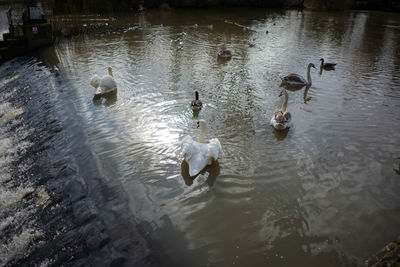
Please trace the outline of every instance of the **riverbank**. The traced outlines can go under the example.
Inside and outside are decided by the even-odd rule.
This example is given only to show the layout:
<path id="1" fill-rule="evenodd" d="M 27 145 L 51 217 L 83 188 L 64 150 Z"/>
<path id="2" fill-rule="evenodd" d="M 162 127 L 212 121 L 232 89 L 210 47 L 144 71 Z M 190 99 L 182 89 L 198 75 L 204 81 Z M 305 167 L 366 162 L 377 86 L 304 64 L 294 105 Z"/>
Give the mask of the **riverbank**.
<path id="1" fill-rule="evenodd" d="M 274 8 L 303 8 L 329 10 L 347 10 L 351 9 L 360 10 L 370 10 L 396 12 L 400 12 L 400 2 L 392 0 L 386 1 L 364 0 L 319 1 L 313 0 L 272 0 L 268 1 L 262 0 L 209 0 L 205 1 L 193 0 L 154 0 L 150 1 L 136 0 L 118 0 L 111 2 L 103 0 L 98 1 L 88 0 L 79 1 L 77 0 L 69 1 L 47 0 L 41 0 L 40 2 L 51 9 L 56 13 L 63 14 L 71 13 L 94 12 L 106 13 L 119 12 L 126 12 L 147 9 L 161 9 L 167 11 L 173 8 L 210 8 L 233 7 L 251 7 Z M 24 1 L 16 1 L 2 0 L 0 5 L 6 5 L 16 3 L 21 3 Z"/>
<path id="2" fill-rule="evenodd" d="M 371 266 L 377 267 L 396 266 L 400 266 L 400 236 L 398 236 L 396 240 L 388 244 L 377 253 L 364 262 L 363 266 L 366 267 L 373 267 Z"/>
<path id="3" fill-rule="evenodd" d="M 30 57 L 24 57 L 5 62 L 0 67 L 0 97 L 1 101 L 0 114 L 1 153 L 0 180 L 0 265 L 14 266 L 31 265 L 46 265 L 57 266 L 61 265 L 108 266 L 112 265 L 125 266 L 156 266 L 156 262 L 148 243 L 132 220 L 110 217 L 106 207 L 99 207 L 96 199 L 106 197 L 100 192 L 90 193 L 94 188 L 108 190 L 102 181 L 106 179 L 98 169 L 95 157 L 87 147 L 85 155 L 76 155 L 77 147 L 85 147 L 85 135 L 80 128 L 80 122 L 72 104 L 60 98 L 60 78 L 40 61 Z M 109 201 L 114 205 L 123 205 L 120 198 Z M 79 157 L 87 159 L 83 161 Z"/>

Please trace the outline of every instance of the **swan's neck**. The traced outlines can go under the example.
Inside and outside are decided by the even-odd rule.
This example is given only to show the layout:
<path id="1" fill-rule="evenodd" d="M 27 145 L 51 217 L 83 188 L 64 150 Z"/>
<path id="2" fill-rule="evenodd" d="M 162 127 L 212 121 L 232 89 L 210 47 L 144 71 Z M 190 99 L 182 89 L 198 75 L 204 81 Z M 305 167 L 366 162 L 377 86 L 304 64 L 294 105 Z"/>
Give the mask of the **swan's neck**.
<path id="1" fill-rule="evenodd" d="M 206 126 L 203 125 L 201 128 L 201 130 L 198 141 L 200 143 L 205 143 L 205 138 L 207 130 Z"/>
<path id="2" fill-rule="evenodd" d="M 321 65 L 324 65 L 324 59 L 321 59 Z"/>
<path id="3" fill-rule="evenodd" d="M 284 100 L 282 104 L 281 110 L 283 111 L 281 112 L 285 112 L 287 108 L 288 98 L 288 96 L 286 92 L 284 93 L 283 94 Z"/>
<path id="4" fill-rule="evenodd" d="M 307 71 L 307 80 L 308 84 L 311 84 L 312 83 L 311 74 L 310 76 L 311 66 L 308 66 Z"/>
<path id="5" fill-rule="evenodd" d="M 108 72 L 109 76 L 113 77 L 112 70 L 111 68 L 108 68 Z"/>
<path id="6" fill-rule="evenodd" d="M 199 94 L 196 90 L 195 95 L 195 99 L 198 100 L 199 100 Z"/>

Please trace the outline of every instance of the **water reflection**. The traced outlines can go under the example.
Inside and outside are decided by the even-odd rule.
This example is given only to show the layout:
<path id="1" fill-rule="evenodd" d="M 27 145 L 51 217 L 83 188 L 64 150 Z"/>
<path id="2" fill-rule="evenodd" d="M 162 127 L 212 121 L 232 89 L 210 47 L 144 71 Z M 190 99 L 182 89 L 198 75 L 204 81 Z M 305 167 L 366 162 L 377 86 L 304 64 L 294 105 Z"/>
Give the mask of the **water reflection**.
<path id="1" fill-rule="evenodd" d="M 101 106 L 103 105 L 108 107 L 116 103 L 117 99 L 117 90 L 116 90 L 111 91 L 111 92 L 103 94 L 95 94 L 93 97 L 93 104 L 96 106 Z"/>
<path id="2" fill-rule="evenodd" d="M 290 128 L 287 128 L 282 130 L 278 130 L 272 127 L 272 130 L 275 137 L 277 141 L 281 141 L 285 139 L 287 136 L 289 132 Z"/>
<path id="3" fill-rule="evenodd" d="M 323 71 L 331 71 L 335 70 L 335 67 L 326 67 L 320 66 L 320 70 L 319 74 L 322 75 Z"/>
<path id="4" fill-rule="evenodd" d="M 280 85 L 280 87 L 282 87 L 289 91 L 296 91 L 301 90 L 304 86 L 305 88 L 306 84 L 290 84 L 282 82 Z"/>
<path id="5" fill-rule="evenodd" d="M 307 97 L 308 92 L 311 87 L 311 85 L 308 85 L 304 90 L 303 99 L 305 104 L 307 104 L 307 102 L 311 100 L 312 97 Z"/>
<path id="6" fill-rule="evenodd" d="M 201 108 L 192 108 L 193 116 L 194 119 L 198 118 L 199 114 L 201 110 Z"/>
<path id="7" fill-rule="evenodd" d="M 306 266 L 343 265 L 338 256 L 362 258 L 365 253 L 378 250 L 374 245 L 392 239 L 400 223 L 398 189 L 400 185 L 388 155 L 398 154 L 400 128 L 393 120 L 399 119 L 400 36 L 393 29 L 380 30 L 387 19 L 368 13 L 353 13 L 247 10 L 207 10 L 163 12 L 149 11 L 137 16 L 118 17 L 113 26 L 124 29 L 114 33 L 107 25 L 103 34 L 89 34 L 80 40 L 62 41 L 56 46 L 65 87 L 77 95 L 73 99 L 88 133 L 88 141 L 108 175 L 112 186 L 122 184 L 131 201 L 132 214 L 147 221 L 162 233 L 171 233 L 168 237 L 155 237 L 160 243 L 169 244 L 165 254 L 175 261 L 186 261 L 185 266 L 203 266 L 207 264 L 229 266 L 235 261 L 235 266 L 290 265 Z M 315 57 L 321 54 L 340 63 L 340 68 L 328 75 L 315 75 L 311 102 L 310 86 L 285 87 L 290 93 L 290 109 L 296 122 L 295 129 L 283 131 L 268 130 L 270 116 L 278 104 L 276 87 L 280 84 L 279 78 L 289 70 L 304 75 L 304 63 Z M 195 116 L 209 121 L 209 136 L 217 136 L 223 144 L 225 155 L 194 179 L 188 175 L 188 164 L 179 160 L 179 142 L 183 136 L 196 133 L 191 125 Z M 117 96 L 95 100 L 81 88 L 86 88 L 90 73 L 95 73 L 111 64 L 119 71 L 115 75 L 121 85 Z M 216 60 L 217 44 L 226 41 L 235 53 L 235 58 L 227 63 Z M 188 101 L 195 90 L 199 90 L 202 98 L 207 104 L 201 114 L 190 110 Z M 175 239 L 178 232 L 185 239 L 180 248 L 170 241 Z M 206 190 L 193 190 L 195 185 L 204 181 L 211 187 Z M 113 206 L 116 217 L 128 210 Z M 176 51 L 177 39 L 184 43 L 182 50 Z M 94 105 L 115 105 L 114 109 L 94 107 Z M 249 40 L 258 40 L 255 47 L 248 47 Z M 157 218 L 167 218 L 170 223 L 163 225 Z M 384 222 L 386 231 L 369 231 L 380 228 Z M 285 253 L 283 260 L 272 257 Z M 236 23 L 224 23 L 221 17 Z M 271 237 L 262 231 L 271 231 Z M 214 24 L 212 31 L 206 27 Z M 382 127 L 375 127 L 378 120 Z M 273 187 L 273 183 L 283 187 Z"/>
<path id="8" fill-rule="evenodd" d="M 189 166 L 188 164 L 184 159 L 181 164 L 181 174 L 187 186 L 191 186 L 193 183 L 194 179 L 195 179 L 200 175 L 204 176 L 208 174 L 205 184 L 206 182 L 210 187 L 214 185 L 218 175 L 220 174 L 220 166 L 218 161 L 213 161 L 211 165 L 207 165 L 200 173 L 193 177 L 189 175 Z"/>

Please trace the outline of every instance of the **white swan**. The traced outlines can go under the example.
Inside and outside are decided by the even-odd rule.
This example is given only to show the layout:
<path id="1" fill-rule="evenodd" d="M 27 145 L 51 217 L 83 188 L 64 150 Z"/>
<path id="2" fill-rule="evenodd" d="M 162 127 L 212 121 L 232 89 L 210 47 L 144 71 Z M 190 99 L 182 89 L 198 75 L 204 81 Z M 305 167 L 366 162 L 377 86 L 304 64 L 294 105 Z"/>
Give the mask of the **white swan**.
<path id="1" fill-rule="evenodd" d="M 310 62 L 307 68 L 307 80 L 306 80 L 301 76 L 297 74 L 290 74 L 280 79 L 283 81 L 281 82 L 289 85 L 311 85 L 312 83 L 310 72 L 311 67 L 315 68 L 314 64 Z"/>
<path id="2" fill-rule="evenodd" d="M 284 88 L 279 95 L 280 96 L 284 95 L 284 100 L 282 104 L 281 110 L 276 109 L 271 119 L 270 123 L 275 129 L 279 130 L 283 130 L 290 127 L 291 114 L 286 110 L 288 101 L 288 96 L 287 92 Z"/>
<path id="3" fill-rule="evenodd" d="M 108 67 L 108 75 L 106 75 L 101 78 L 96 74 L 92 77 L 90 81 L 90 85 L 96 89 L 95 95 L 99 95 L 109 93 L 117 89 L 117 85 L 115 80 L 114 80 L 111 67 Z"/>
<path id="4" fill-rule="evenodd" d="M 181 148 L 183 157 L 184 155 L 184 160 L 188 163 L 189 167 L 189 175 L 194 176 L 196 175 L 207 166 L 211 164 L 213 160 L 217 160 L 221 149 L 221 145 L 218 139 L 214 138 L 209 141 L 209 143 L 205 143 L 205 137 L 207 129 L 206 124 L 204 120 L 199 120 L 197 123 L 197 128 L 201 127 L 201 131 L 198 142 L 194 141 L 191 136 L 185 136 L 181 142 Z"/>

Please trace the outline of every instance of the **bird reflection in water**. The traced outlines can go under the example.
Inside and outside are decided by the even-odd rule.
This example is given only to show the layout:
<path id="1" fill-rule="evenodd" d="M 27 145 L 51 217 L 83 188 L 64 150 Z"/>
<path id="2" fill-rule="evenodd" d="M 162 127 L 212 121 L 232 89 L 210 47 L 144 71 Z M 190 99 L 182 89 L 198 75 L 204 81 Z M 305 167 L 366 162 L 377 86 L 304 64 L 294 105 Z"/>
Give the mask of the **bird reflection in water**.
<path id="1" fill-rule="evenodd" d="M 398 169 L 393 169 L 399 176 L 400 174 L 400 164 L 399 162 Z M 398 158 L 399 160 L 400 158 L 400 157 Z"/>
<path id="2" fill-rule="evenodd" d="M 207 176 L 206 182 L 210 187 L 214 185 L 217 177 L 220 173 L 220 169 L 219 162 L 217 161 L 213 161 L 211 165 L 207 165 L 200 173 L 194 176 L 193 177 L 189 175 L 189 167 L 188 163 L 184 160 L 183 159 L 181 166 L 181 174 L 187 186 L 191 186 L 193 183 L 194 179 L 195 179 L 200 175 L 204 175 L 208 172 L 208 178 Z"/>
<path id="3" fill-rule="evenodd" d="M 300 90 L 307 85 L 303 84 L 291 84 L 283 83 L 283 81 L 280 85 L 280 87 L 282 87 L 289 91 L 296 91 Z M 309 84 L 308 87 L 310 86 Z"/>
<path id="4" fill-rule="evenodd" d="M 108 93 L 102 94 L 98 94 L 94 95 L 93 100 L 93 104 L 96 106 L 102 106 L 102 105 L 106 106 L 110 106 L 116 103 L 117 99 L 117 90 L 115 90 Z"/>
<path id="5" fill-rule="evenodd" d="M 305 87 L 303 99 L 305 104 L 312 99 L 310 98 L 312 97 L 307 97 L 308 92 L 311 86 L 312 85 L 306 85 L 308 86 L 302 85 L 293 85 L 282 83 L 281 83 L 280 87 L 282 87 L 289 91 L 296 91 L 300 90 L 304 87 Z"/>
<path id="6" fill-rule="evenodd" d="M 311 97 L 307 97 L 308 92 L 311 86 L 312 85 L 310 85 L 306 87 L 304 91 L 303 100 L 304 98 L 304 103 L 307 104 L 307 102 L 311 100 Z"/>
<path id="7" fill-rule="evenodd" d="M 272 127 L 273 133 L 275 137 L 278 141 L 280 141 L 284 140 L 287 136 L 289 132 L 289 128 L 287 128 L 283 130 L 276 130 L 276 129 Z"/>
<path id="8" fill-rule="evenodd" d="M 196 109 L 192 108 L 193 114 L 193 118 L 198 118 L 198 116 L 200 112 L 201 109 Z"/>

